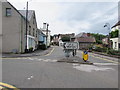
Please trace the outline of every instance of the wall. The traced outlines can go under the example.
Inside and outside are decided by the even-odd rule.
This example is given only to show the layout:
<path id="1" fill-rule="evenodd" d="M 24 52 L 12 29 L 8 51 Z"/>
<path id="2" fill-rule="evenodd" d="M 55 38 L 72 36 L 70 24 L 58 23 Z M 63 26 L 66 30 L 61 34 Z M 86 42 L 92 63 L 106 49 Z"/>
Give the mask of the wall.
<path id="1" fill-rule="evenodd" d="M 27 48 L 29 49 L 30 47 L 33 47 L 34 49 L 37 49 L 37 45 L 38 45 L 38 29 L 37 29 L 37 22 L 36 22 L 36 18 L 34 18 L 35 17 L 35 12 L 33 11 L 33 14 L 29 22 L 29 25 L 28 25 L 28 32 L 27 33 L 29 34 L 29 26 L 31 26 L 31 34 L 30 34 L 30 37 L 28 37 L 29 39 L 28 39 L 28 47 Z M 31 41 L 33 42 L 33 44 L 31 44 Z M 34 24 L 33 24 L 33 20 L 34 20 Z M 34 31 L 33 31 L 33 28 L 34 28 Z M 37 37 L 36 37 L 36 34 L 37 34 Z M 33 33 L 35 34 L 33 35 Z M 33 37 L 31 38 L 31 37 Z M 30 40 L 32 40 L 30 41 Z M 30 42 L 29 41 L 30 41 Z M 29 45 L 30 45 L 30 46 Z"/>
<path id="2" fill-rule="evenodd" d="M 0 54 L 2 51 L 2 13 L 1 15 L 2 11 L 2 2 L 0 2 Z"/>
<path id="3" fill-rule="evenodd" d="M 94 44 L 92 43 L 79 43 L 79 49 L 88 49 L 90 45 Z"/>
<path id="4" fill-rule="evenodd" d="M 21 47 L 20 43 L 21 43 L 20 39 L 21 41 L 21 34 L 20 36 L 21 30 L 21 16 L 9 3 L 5 2 L 4 2 L 2 6 L 2 19 L 3 25 L 2 23 L 3 28 L 2 26 L 3 32 L 3 44 L 2 42 L 3 46 L 3 52 L 13 52 L 14 50 L 18 52 L 20 52 Z M 12 10 L 12 16 L 6 17 L 6 8 L 11 8 Z"/>
<path id="5" fill-rule="evenodd" d="M 48 30 L 48 34 L 47 41 L 47 46 L 50 46 L 50 30 Z M 45 35 L 46 35 L 46 30 L 42 30 Z M 46 42 L 46 41 L 45 40 L 45 42 Z"/>
<path id="6" fill-rule="evenodd" d="M 0 58 L 2 57 L 2 53 L 1 55 L 2 51 L 2 13 L 1 15 L 2 11 L 2 2 L 0 0 Z M 0 59 L 0 77 L 0 82 L 2 82 L 2 69 L 3 71 L 2 66 L 2 59 Z"/>
<path id="7" fill-rule="evenodd" d="M 22 54 L 25 50 L 26 38 L 25 36 L 26 32 L 26 20 L 22 18 L 24 17 L 21 16 L 21 25 L 20 38 L 20 51 Z"/>
<path id="8" fill-rule="evenodd" d="M 112 38 L 109 40 L 112 40 L 113 44 L 114 45 L 112 45 L 114 50 L 118 50 L 118 43 L 120 43 L 120 39 L 118 38 Z M 116 45 L 115 47 L 115 43 L 116 41 Z"/>

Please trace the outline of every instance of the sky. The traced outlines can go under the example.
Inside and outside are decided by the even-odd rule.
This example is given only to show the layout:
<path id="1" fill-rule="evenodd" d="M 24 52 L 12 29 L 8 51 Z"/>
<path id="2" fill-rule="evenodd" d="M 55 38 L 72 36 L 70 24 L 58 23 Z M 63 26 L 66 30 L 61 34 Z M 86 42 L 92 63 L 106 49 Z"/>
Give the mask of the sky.
<path id="1" fill-rule="evenodd" d="M 49 30 L 51 30 L 51 33 L 52 35 L 57 34 L 64 34 L 73 33 L 78 34 L 82 32 L 91 33 L 98 33 L 107 35 L 108 34 L 110 30 L 108 30 L 107 26 L 106 28 L 104 27 L 105 23 L 109 23 L 111 27 L 117 23 L 118 19 L 118 2 L 119 0 L 19 0 L 21 1 L 15 0 L 8 0 L 13 6 L 19 10 L 26 10 L 26 2 L 28 1 L 29 3 L 29 10 L 35 10 L 37 23 L 38 28 L 42 28 L 43 27 L 43 23 L 48 23 L 49 25 Z"/>

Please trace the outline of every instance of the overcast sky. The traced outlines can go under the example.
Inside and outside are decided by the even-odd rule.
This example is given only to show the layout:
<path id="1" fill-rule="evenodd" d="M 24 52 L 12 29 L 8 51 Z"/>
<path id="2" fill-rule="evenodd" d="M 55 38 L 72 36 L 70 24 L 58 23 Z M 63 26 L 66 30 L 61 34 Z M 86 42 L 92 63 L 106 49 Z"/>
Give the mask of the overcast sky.
<path id="1" fill-rule="evenodd" d="M 118 2 L 119 0 L 81 0 L 29 0 L 29 10 L 35 10 L 38 28 L 43 27 L 43 22 L 49 23 L 49 30 L 51 30 L 51 34 L 59 34 L 74 33 L 79 34 L 77 33 L 86 32 L 95 33 L 108 34 L 109 30 L 108 29 L 103 27 L 105 23 L 110 23 L 111 28 L 118 20 Z M 26 6 L 26 1 L 28 0 L 19 0 L 21 1 L 15 0 L 7 0 L 14 6 L 19 10 L 25 10 Z"/>

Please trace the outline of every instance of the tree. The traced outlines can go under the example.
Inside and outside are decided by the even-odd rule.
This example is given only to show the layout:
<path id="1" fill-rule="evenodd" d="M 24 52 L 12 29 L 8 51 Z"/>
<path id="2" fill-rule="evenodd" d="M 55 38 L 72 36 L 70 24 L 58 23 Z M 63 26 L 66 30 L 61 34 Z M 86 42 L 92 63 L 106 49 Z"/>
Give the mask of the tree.
<path id="1" fill-rule="evenodd" d="M 53 40 L 53 36 L 51 34 L 50 39 L 51 42 Z"/>
<path id="2" fill-rule="evenodd" d="M 70 37 L 69 36 L 65 36 L 60 39 L 64 42 L 70 41 Z"/>
<path id="3" fill-rule="evenodd" d="M 111 32 L 110 34 L 110 38 L 114 38 L 118 37 L 119 33 L 119 30 L 117 28 L 116 30 Z"/>
<path id="4" fill-rule="evenodd" d="M 102 39 L 106 37 L 105 35 L 100 34 L 96 33 L 98 34 L 93 33 L 91 34 L 94 38 L 95 37 L 97 45 L 98 44 L 102 44 Z"/>

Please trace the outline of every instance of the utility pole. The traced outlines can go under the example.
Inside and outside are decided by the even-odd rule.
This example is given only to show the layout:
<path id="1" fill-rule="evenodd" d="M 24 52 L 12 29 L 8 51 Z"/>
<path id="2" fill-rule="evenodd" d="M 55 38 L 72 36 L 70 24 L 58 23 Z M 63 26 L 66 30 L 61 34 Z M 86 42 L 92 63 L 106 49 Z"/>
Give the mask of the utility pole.
<path id="1" fill-rule="evenodd" d="M 25 38 L 26 36 L 25 40 L 26 38 L 25 49 L 25 53 L 29 52 L 28 51 L 27 46 L 27 36 L 28 24 L 28 2 L 27 0 L 26 11 L 26 33 Z"/>
<path id="2" fill-rule="evenodd" d="M 45 23 L 47 24 L 46 35 L 46 46 L 47 48 L 48 40 L 48 28 L 49 24 Z"/>

